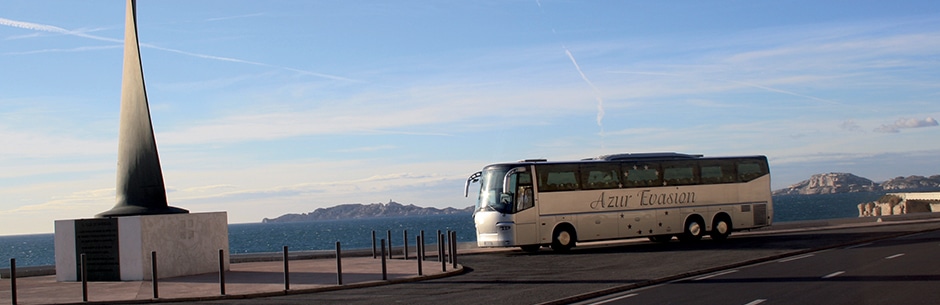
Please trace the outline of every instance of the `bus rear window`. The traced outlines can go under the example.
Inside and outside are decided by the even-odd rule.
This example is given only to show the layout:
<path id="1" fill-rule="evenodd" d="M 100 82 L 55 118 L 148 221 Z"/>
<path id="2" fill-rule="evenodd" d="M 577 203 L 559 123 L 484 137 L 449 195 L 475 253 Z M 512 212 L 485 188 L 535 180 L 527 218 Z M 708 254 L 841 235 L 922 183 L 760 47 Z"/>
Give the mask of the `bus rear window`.
<path id="1" fill-rule="evenodd" d="M 765 165 L 767 163 L 760 162 L 756 160 L 739 160 L 737 165 L 738 179 L 742 182 L 746 182 L 755 179 L 769 173 Z"/>

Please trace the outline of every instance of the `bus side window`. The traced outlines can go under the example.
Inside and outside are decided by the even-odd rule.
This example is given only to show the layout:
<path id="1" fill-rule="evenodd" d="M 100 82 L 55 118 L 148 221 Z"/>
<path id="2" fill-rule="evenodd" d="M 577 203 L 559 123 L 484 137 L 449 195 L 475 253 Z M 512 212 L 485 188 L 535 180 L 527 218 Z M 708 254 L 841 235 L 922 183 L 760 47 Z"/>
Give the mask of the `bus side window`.
<path id="1" fill-rule="evenodd" d="M 672 162 L 663 162 L 663 179 L 664 185 L 689 185 L 698 183 L 696 172 L 697 168 L 694 163 L 672 161 Z"/>
<path id="2" fill-rule="evenodd" d="M 538 186 L 540 191 L 569 191 L 578 190 L 580 187 L 577 175 L 578 169 L 578 165 L 574 164 L 554 164 L 550 165 L 542 165 L 537 169 L 539 178 L 539 182 Z"/>
<path id="3" fill-rule="evenodd" d="M 765 163 L 754 160 L 739 160 L 737 165 L 738 179 L 742 182 L 746 182 L 757 178 L 767 174 L 766 166 L 762 166 Z"/>
<path id="4" fill-rule="evenodd" d="M 661 181 L 659 168 L 658 164 L 652 163 L 632 163 L 623 165 L 624 173 L 624 181 L 627 186 L 632 187 L 657 186 L 662 185 Z"/>
<path id="5" fill-rule="evenodd" d="M 735 175 L 733 170 L 734 166 L 733 162 L 725 161 L 711 161 L 713 162 L 702 163 L 700 170 L 701 183 L 706 184 L 731 183 L 735 181 Z"/>
<path id="6" fill-rule="evenodd" d="M 586 190 L 605 189 L 620 188 L 622 185 L 619 179 L 619 164 L 589 164 L 587 165 L 582 165 L 580 171 L 581 175 L 581 180 L 583 183 L 582 188 Z"/>

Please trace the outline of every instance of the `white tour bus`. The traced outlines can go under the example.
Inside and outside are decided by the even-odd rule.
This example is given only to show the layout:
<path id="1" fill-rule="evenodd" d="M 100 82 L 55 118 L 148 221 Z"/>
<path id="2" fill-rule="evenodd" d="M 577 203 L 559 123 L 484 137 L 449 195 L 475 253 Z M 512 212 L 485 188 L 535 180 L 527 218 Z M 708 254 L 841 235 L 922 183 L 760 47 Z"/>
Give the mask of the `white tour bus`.
<path id="1" fill-rule="evenodd" d="M 771 225 L 773 214 L 768 163 L 766 156 L 716 157 L 671 153 L 644 153 L 611 155 L 569 162 L 549 162 L 543 159 L 489 165 L 469 177 L 465 186 L 465 197 L 469 192 L 469 184 L 480 181 L 481 187 L 474 213 L 478 247 L 520 247 L 526 251 L 536 251 L 542 246 L 548 246 L 557 251 L 566 251 L 579 242 L 645 237 L 657 242 L 667 242 L 675 235 L 682 241 L 699 241 L 707 232 L 713 240 L 725 240 L 733 231 L 751 229 Z"/>

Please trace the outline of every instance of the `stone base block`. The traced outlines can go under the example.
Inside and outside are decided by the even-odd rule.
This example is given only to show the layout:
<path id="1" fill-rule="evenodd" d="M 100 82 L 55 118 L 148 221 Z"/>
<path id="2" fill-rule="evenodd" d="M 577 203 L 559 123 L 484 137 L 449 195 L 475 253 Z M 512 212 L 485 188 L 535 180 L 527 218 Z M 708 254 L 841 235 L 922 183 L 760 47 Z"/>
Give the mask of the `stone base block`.
<path id="1" fill-rule="evenodd" d="M 219 249 L 224 250 L 223 265 L 225 270 L 229 270 L 229 250 L 227 212 L 174 214 L 67 220 L 55 221 L 55 251 L 56 277 L 58 281 L 81 281 L 81 254 L 85 254 L 88 281 L 139 281 L 152 279 L 152 252 L 156 252 L 158 278 L 165 278 L 214 272 L 219 272 Z"/>

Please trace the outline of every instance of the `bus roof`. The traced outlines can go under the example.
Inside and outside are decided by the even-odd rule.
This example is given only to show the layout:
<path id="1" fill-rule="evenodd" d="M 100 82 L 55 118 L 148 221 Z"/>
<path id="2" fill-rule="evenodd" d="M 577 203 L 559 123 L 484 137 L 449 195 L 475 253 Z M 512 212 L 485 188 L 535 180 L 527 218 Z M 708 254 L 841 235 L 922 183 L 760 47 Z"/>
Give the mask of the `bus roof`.
<path id="1" fill-rule="evenodd" d="M 681 160 L 712 159 L 750 158 L 767 158 L 761 155 L 741 156 L 732 156 L 706 157 L 701 154 L 688 154 L 672 152 L 654 152 L 652 153 L 624 153 L 605 155 L 578 160 L 558 161 L 550 161 L 544 158 L 538 159 L 527 159 L 514 162 L 506 162 L 491 164 L 485 167 L 494 166 L 513 166 L 536 163 L 543 164 L 561 164 L 584 163 L 598 162 L 621 161 L 658 161 Z"/>
<path id="2" fill-rule="evenodd" d="M 630 160 L 651 159 L 662 160 L 685 159 L 703 158 L 703 154 L 686 154 L 671 152 L 655 152 L 653 153 L 622 153 L 618 154 L 604 155 L 592 158 L 582 159 L 585 160 L 594 160 L 611 161 Z"/>

